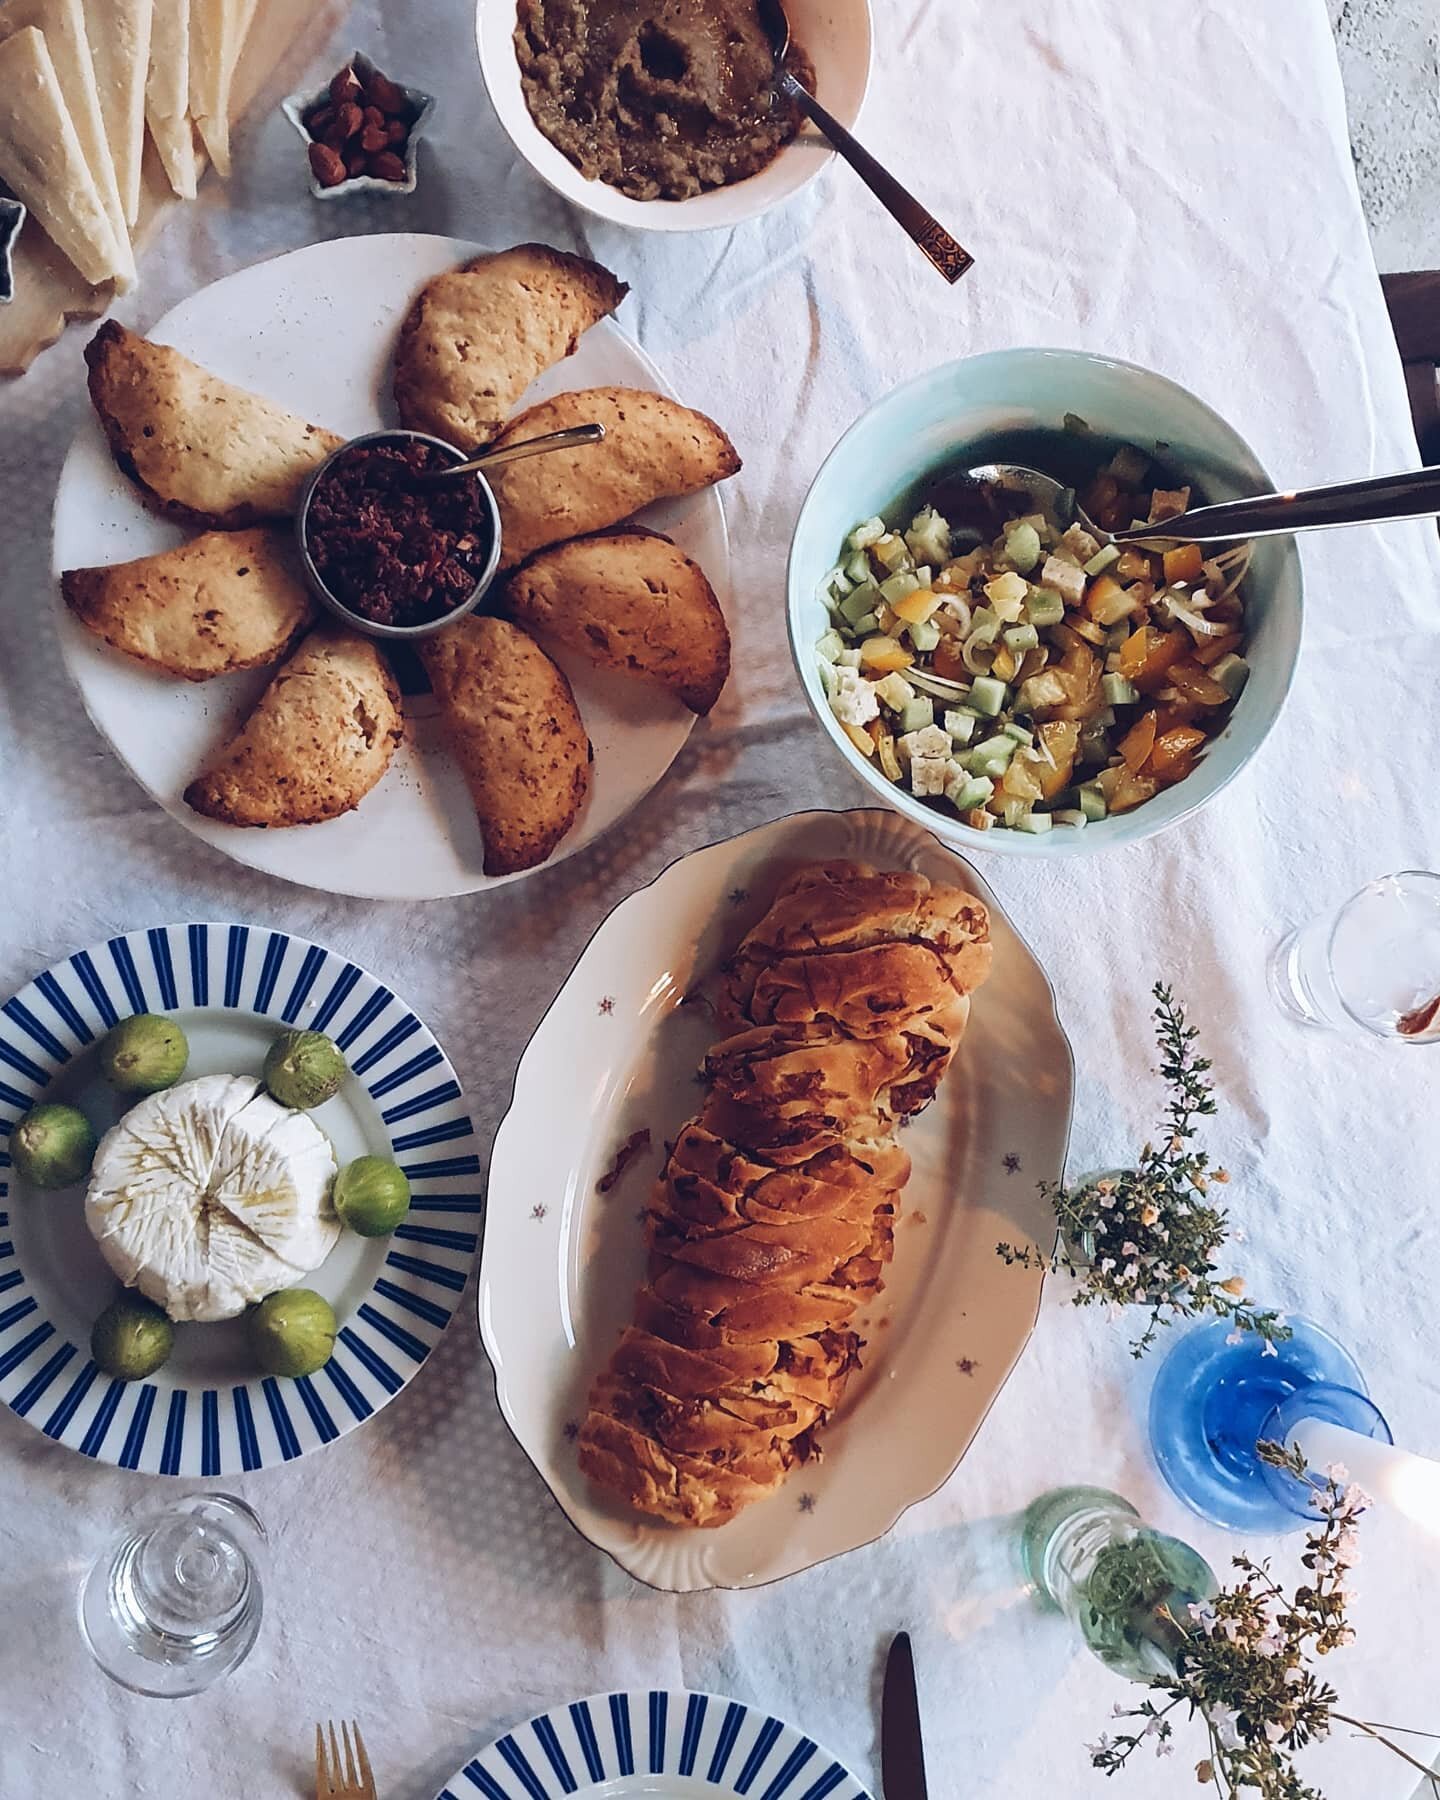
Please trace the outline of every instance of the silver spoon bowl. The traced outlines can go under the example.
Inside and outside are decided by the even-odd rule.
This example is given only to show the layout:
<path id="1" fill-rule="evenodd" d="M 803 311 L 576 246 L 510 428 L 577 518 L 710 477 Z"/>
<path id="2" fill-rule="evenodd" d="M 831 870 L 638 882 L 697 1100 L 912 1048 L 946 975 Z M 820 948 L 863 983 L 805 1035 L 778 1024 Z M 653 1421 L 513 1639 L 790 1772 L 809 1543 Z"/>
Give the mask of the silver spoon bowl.
<path id="1" fill-rule="evenodd" d="M 1440 515 L 1440 466 L 1306 489 L 1274 493 L 1195 507 L 1165 520 L 1106 531 L 1089 518 L 1070 489 L 1044 473 L 1021 465 L 992 463 L 967 469 L 966 477 L 981 487 L 1015 494 L 1018 509 L 1039 512 L 1062 528 L 1077 521 L 1102 545 L 1181 540 L 1206 545 L 1344 526 Z"/>

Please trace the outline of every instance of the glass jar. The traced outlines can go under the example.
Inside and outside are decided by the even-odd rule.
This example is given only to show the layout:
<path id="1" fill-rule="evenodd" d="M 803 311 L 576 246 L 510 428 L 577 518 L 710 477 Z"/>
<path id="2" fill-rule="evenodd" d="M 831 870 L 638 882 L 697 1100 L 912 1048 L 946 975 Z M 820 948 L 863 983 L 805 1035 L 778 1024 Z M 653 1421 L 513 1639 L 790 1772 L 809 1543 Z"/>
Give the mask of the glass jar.
<path id="1" fill-rule="evenodd" d="M 1042 1494 L 1027 1510 L 1022 1527 L 1021 1554 L 1025 1570 L 1042 1598 L 1073 1620 L 1089 1649 L 1106 1665 L 1127 1678 L 1141 1680 L 1173 1671 L 1190 1625 L 1188 1608 L 1212 1598 L 1219 1586 L 1209 1565 L 1190 1546 L 1145 1524 L 1136 1509 L 1119 1495 L 1094 1487 L 1069 1487 Z"/>

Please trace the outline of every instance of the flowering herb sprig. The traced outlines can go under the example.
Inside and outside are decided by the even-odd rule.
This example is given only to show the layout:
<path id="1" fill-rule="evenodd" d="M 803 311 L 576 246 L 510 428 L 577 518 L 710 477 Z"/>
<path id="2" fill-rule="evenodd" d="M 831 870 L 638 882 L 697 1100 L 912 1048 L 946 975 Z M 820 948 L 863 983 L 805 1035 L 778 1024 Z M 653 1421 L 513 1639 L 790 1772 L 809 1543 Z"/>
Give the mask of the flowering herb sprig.
<path id="1" fill-rule="evenodd" d="M 1228 1212 L 1213 1201 L 1212 1190 L 1230 1180 L 1225 1169 L 1211 1169 L 1207 1154 L 1193 1145 L 1200 1120 L 1216 1113 L 1208 1061 L 1195 1050 L 1197 1034 L 1167 985 L 1153 988 L 1160 1075 L 1170 1094 L 1156 1141 L 1145 1144 L 1137 1166 L 1072 1187 L 1050 1181 L 1039 1185 L 1054 1212 L 1059 1232 L 1053 1251 L 999 1244 L 997 1250 L 1007 1263 L 1047 1267 L 1079 1279 L 1073 1304 L 1149 1308 L 1148 1324 L 1130 1348 L 1137 1358 L 1150 1348 L 1163 1325 L 1205 1313 L 1229 1319 L 1237 1330 L 1258 1332 L 1268 1350 L 1291 1334 L 1281 1315 L 1246 1304 L 1242 1277 L 1222 1275 L 1215 1259 L 1232 1233 Z"/>
<path id="2" fill-rule="evenodd" d="M 1425 1774 L 1440 1797 L 1440 1783 L 1428 1767 L 1385 1735 L 1400 1728 L 1378 1725 L 1338 1712 L 1336 1691 L 1316 1673 L 1311 1661 L 1353 1641 L 1346 1578 L 1358 1559 L 1356 1522 L 1368 1499 L 1336 1464 L 1321 1482 L 1308 1470 L 1302 1451 L 1264 1442 L 1257 1448 L 1264 1460 L 1311 1484 L 1317 1519 L 1308 1533 L 1301 1561 L 1307 1577 L 1288 1594 L 1272 1577 L 1269 1563 L 1242 1554 L 1232 1559 L 1241 1579 L 1204 1605 L 1191 1605 L 1183 1618 L 1159 1608 L 1157 1637 L 1174 1646 L 1174 1672 L 1154 1676 L 1148 1684 L 1152 1697 L 1132 1706 L 1115 1705 L 1114 1716 L 1132 1725 L 1087 1747 L 1094 1768 L 1115 1775 L 1146 1742 L 1163 1755 L 1173 1750 L 1173 1712 L 1201 1719 L 1209 1738 L 1208 1752 L 1195 1766 L 1196 1777 L 1228 1800 L 1253 1793 L 1265 1800 L 1325 1800 L 1295 1769 L 1294 1754 L 1329 1735 L 1332 1724 L 1345 1724 L 1371 1737 Z"/>

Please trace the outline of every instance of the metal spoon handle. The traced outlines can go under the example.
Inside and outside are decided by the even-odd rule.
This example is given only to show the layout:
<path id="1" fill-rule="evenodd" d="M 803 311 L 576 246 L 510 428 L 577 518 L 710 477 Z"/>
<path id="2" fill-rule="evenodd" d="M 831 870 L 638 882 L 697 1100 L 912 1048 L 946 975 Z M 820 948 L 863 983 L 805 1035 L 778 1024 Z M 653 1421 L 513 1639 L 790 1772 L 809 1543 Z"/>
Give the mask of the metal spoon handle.
<path id="1" fill-rule="evenodd" d="M 1440 514 L 1440 466 L 1237 500 L 1198 507 L 1156 526 L 1128 527 L 1112 533 L 1117 542 L 1173 537 L 1203 543 L 1286 534 L 1298 531 L 1429 516 Z"/>
<path id="2" fill-rule="evenodd" d="M 855 171 L 948 282 L 954 284 L 973 266 L 973 258 L 913 195 L 842 126 L 787 69 L 778 73 L 777 89 L 800 105 L 831 143 L 837 152 Z"/>
<path id="3" fill-rule="evenodd" d="M 471 473 L 484 471 L 535 455 L 600 442 L 605 436 L 605 426 L 597 422 L 582 425 L 515 442 L 493 450 L 487 450 L 465 461 L 427 472 L 421 479 L 427 482 L 445 480 Z"/>

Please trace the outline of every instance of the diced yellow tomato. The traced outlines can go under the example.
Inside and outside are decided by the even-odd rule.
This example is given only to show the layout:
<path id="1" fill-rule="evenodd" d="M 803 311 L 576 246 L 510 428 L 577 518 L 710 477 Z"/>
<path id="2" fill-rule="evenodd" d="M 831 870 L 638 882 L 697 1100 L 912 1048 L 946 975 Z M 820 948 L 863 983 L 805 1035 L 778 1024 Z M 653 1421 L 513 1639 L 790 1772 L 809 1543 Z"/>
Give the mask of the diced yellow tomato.
<path id="1" fill-rule="evenodd" d="M 867 670 L 876 673 L 886 673 L 904 671 L 913 661 L 913 654 L 894 639 L 882 635 L 869 637 L 860 646 L 861 661 Z"/>
<path id="2" fill-rule="evenodd" d="M 1001 791 L 1008 797 L 1034 801 L 1042 796 L 1042 786 L 1038 772 L 1033 763 L 1021 755 L 1017 755 L 1011 761 L 1000 783 Z"/>
<path id="3" fill-rule="evenodd" d="M 1190 640 L 1187 632 L 1179 629 L 1159 634 L 1152 631 L 1143 662 L 1128 678 L 1143 692 L 1153 692 L 1166 683 L 1172 670 L 1187 654 Z M 1122 648 L 1122 657 L 1128 645 Z"/>
<path id="4" fill-rule="evenodd" d="M 873 756 L 875 752 L 875 742 L 871 735 L 863 728 L 846 721 L 841 721 L 842 729 L 855 747 L 868 757 Z"/>
<path id="5" fill-rule="evenodd" d="M 1197 758 L 1192 754 L 1180 758 L 1162 775 L 1155 777 L 1161 785 L 1167 787 L 1176 785 L 1193 772 Z"/>
<path id="6" fill-rule="evenodd" d="M 921 623 L 927 621 L 939 605 L 941 597 L 930 589 L 919 589 L 893 604 L 893 610 L 900 619 L 908 623 Z"/>
<path id="7" fill-rule="evenodd" d="M 1167 681 L 1188 698 L 1192 699 L 1207 707 L 1216 707 L 1229 704 L 1230 694 L 1194 661 L 1181 661 L 1169 670 Z"/>
<path id="8" fill-rule="evenodd" d="M 963 649 L 959 640 L 945 637 L 931 654 L 931 668 L 934 674 L 942 679 L 957 681 L 969 681 L 969 672 L 963 658 Z"/>
<path id="9" fill-rule="evenodd" d="M 880 767 L 889 780 L 896 782 L 900 781 L 902 773 L 895 746 L 895 740 L 892 733 L 886 729 L 875 730 L 872 724 L 872 729 Z"/>
<path id="10" fill-rule="evenodd" d="M 1157 740 L 1176 728 L 1194 724 L 1207 710 L 1197 703 L 1183 698 L 1178 698 L 1157 709 Z"/>
<path id="11" fill-rule="evenodd" d="M 997 678 L 1008 683 L 1013 680 L 1018 664 L 1015 654 L 1008 645 L 1001 644 L 995 654 L 990 672 Z"/>
<path id="12" fill-rule="evenodd" d="M 1205 742 L 1205 733 L 1194 726 L 1180 724 L 1155 737 L 1147 760 L 1144 765 L 1144 772 L 1165 779 L 1173 778 L 1177 765 L 1191 758 L 1192 753 Z"/>
<path id="13" fill-rule="evenodd" d="M 1164 578 L 1167 583 L 1194 581 L 1201 576 L 1203 563 L 1203 552 L 1198 544 L 1188 543 L 1165 551 L 1162 558 Z"/>
<path id="14" fill-rule="evenodd" d="M 1242 633 L 1238 630 L 1219 637 L 1206 639 L 1196 644 L 1194 652 L 1195 660 L 1203 666 L 1209 667 L 1226 655 L 1238 649 L 1242 641 Z"/>
<path id="15" fill-rule="evenodd" d="M 1101 661 L 1085 643 L 1077 641 L 1073 648 L 1067 651 L 1055 672 L 1066 688 L 1067 701 L 1055 708 L 1052 716 L 1062 721 L 1085 720 L 1096 708 L 1102 669 Z"/>
<path id="16" fill-rule="evenodd" d="M 1096 625 L 1107 628 L 1136 610 L 1137 599 L 1108 574 L 1103 574 L 1089 584 L 1085 601 L 1086 610 Z"/>
<path id="17" fill-rule="evenodd" d="M 1121 647 L 1119 653 L 1119 673 L 1125 678 L 1132 681 L 1144 665 L 1151 646 L 1151 641 L 1160 635 L 1143 625 L 1132 632 Z"/>
<path id="18" fill-rule="evenodd" d="M 1038 736 L 1053 762 L 1054 768 L 1042 763 L 1037 769 L 1042 799 L 1053 800 L 1071 781 L 1078 747 L 1079 725 L 1075 720 L 1052 720 L 1038 726 Z"/>
<path id="19" fill-rule="evenodd" d="M 1127 769 L 1133 774 L 1140 770 L 1150 754 L 1156 738 L 1156 715 L 1153 709 L 1148 709 L 1135 723 L 1121 741 L 1118 747 Z"/>
<path id="20" fill-rule="evenodd" d="M 1126 770 L 1121 770 L 1122 778 L 1109 800 L 1109 809 L 1113 814 L 1130 810 L 1152 797 L 1158 789 L 1158 782 L 1153 777 L 1133 774 Z"/>
<path id="21" fill-rule="evenodd" d="M 1152 579 L 1156 573 L 1153 558 L 1145 550 L 1130 546 L 1123 548 L 1113 568 L 1114 575 L 1123 583 L 1143 579 Z"/>

